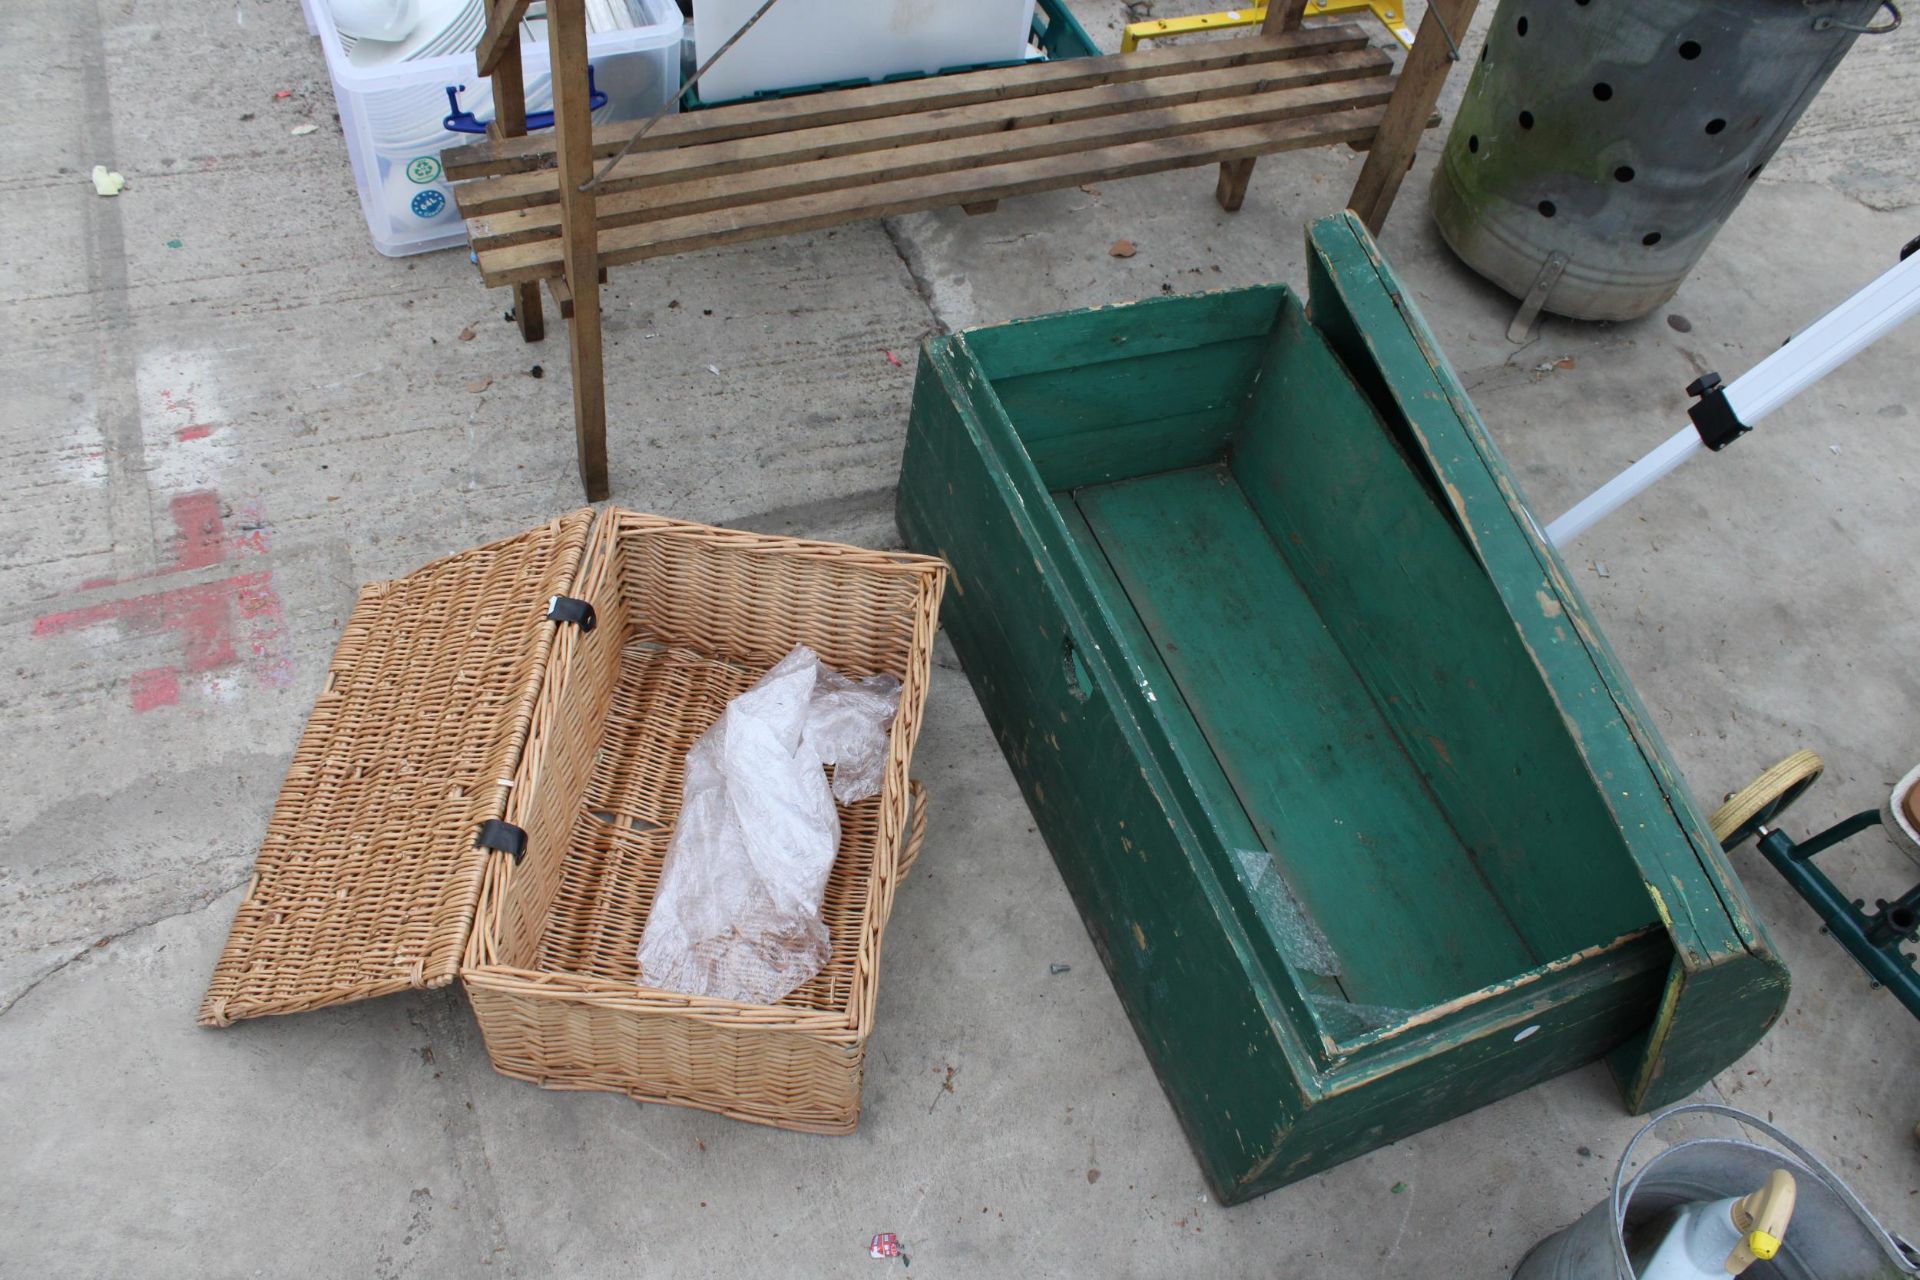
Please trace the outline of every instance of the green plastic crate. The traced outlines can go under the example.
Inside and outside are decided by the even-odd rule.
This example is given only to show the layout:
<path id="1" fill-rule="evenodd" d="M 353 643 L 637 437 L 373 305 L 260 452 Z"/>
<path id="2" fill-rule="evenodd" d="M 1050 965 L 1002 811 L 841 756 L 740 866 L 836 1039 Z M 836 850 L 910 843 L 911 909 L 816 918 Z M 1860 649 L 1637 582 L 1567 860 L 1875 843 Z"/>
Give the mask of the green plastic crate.
<path id="1" fill-rule="evenodd" d="M 1032 29 L 1033 43 L 1045 51 L 1049 60 L 1095 56 L 1101 52 L 1062 0 L 1037 0 Z M 685 93 L 681 109 L 691 111 L 741 102 L 788 98 L 844 88 L 929 78 L 929 73 L 908 72 L 874 81 L 859 79 L 769 90 L 745 97 L 709 103 L 701 99 L 697 86 Z M 933 75 L 943 75 L 1025 64 L 1021 62 L 996 62 L 943 68 Z"/>

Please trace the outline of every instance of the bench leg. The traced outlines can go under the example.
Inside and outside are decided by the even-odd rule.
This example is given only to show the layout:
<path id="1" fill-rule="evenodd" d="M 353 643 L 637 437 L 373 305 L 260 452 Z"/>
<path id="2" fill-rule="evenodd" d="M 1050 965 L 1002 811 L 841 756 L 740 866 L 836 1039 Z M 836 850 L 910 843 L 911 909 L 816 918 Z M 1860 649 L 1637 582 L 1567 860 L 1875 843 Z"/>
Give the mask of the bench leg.
<path id="1" fill-rule="evenodd" d="M 1241 209 L 1255 165 L 1253 157 L 1241 160 L 1224 162 L 1219 166 L 1219 176 L 1216 188 L 1216 200 L 1224 210 L 1231 212 Z M 1295 30 L 1300 27 L 1308 0 L 1269 0 L 1260 30 L 1261 34 L 1274 34 Z"/>
<path id="2" fill-rule="evenodd" d="M 605 391 L 599 290 L 595 281 L 584 293 L 575 294 L 574 315 L 568 326 L 575 417 L 578 467 L 587 500 L 595 503 L 611 496 L 606 441 Z"/>
<path id="3" fill-rule="evenodd" d="M 526 133 L 524 79 L 519 42 L 515 40 L 507 45 L 491 74 L 491 85 L 495 102 L 495 119 L 489 127 L 489 135 L 495 139 L 522 136 Z M 544 318 L 539 288 L 536 282 L 514 286 L 514 318 L 524 341 L 531 343 L 544 339 Z"/>
<path id="4" fill-rule="evenodd" d="M 556 141 L 566 284 L 573 302 L 568 331 L 579 472 L 588 501 L 601 501 L 610 496 L 607 451 L 601 304 L 594 192 L 578 190 L 593 175 L 592 122 L 588 101 L 587 38 L 584 0 L 549 0 L 549 50 L 552 61 Z"/>
<path id="5" fill-rule="evenodd" d="M 1451 66 L 1452 46 L 1447 33 L 1463 37 L 1476 9 L 1477 0 L 1431 0 L 1417 33 L 1347 206 L 1360 218 L 1374 236 L 1379 234 L 1399 188 L 1414 160 L 1418 144 Z"/>
<path id="6" fill-rule="evenodd" d="M 1249 158 L 1243 160 L 1224 162 L 1219 166 L 1219 175 L 1216 190 L 1216 199 L 1222 209 L 1231 212 L 1241 209 L 1255 165 L 1255 159 Z"/>
<path id="7" fill-rule="evenodd" d="M 537 282 L 514 285 L 514 310 L 515 320 L 524 341 L 530 343 L 542 341 L 545 336 L 541 294 Z"/>

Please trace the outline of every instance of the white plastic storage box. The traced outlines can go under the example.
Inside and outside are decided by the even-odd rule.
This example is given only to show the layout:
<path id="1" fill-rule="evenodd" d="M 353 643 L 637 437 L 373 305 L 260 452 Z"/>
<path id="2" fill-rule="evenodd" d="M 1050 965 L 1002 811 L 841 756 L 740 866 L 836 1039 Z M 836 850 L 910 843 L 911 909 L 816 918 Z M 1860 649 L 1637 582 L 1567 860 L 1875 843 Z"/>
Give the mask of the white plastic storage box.
<path id="1" fill-rule="evenodd" d="M 401 256 L 464 244 L 467 236 L 440 163 L 442 149 L 475 141 L 475 136 L 447 130 L 442 123 L 450 111 L 447 88 L 460 88 L 459 107 L 485 123 L 493 117 L 489 82 L 477 74 L 473 52 L 459 52 L 377 68 L 356 67 L 348 58 L 324 0 L 303 0 L 308 25 L 322 43 L 357 187 L 374 246 L 382 255 Z M 629 0 L 640 23 L 629 29 L 591 34 L 588 53 L 596 87 L 609 101 L 593 117 L 600 122 L 644 119 L 673 97 L 679 84 L 683 20 L 674 0 Z M 528 112 L 551 109 L 547 45 L 531 41 L 522 46 Z"/>
<path id="2" fill-rule="evenodd" d="M 703 102 L 720 103 L 762 92 L 802 86 L 876 80 L 907 73 L 933 73 L 957 67 L 1026 59 L 1036 0 L 806 0 L 777 5 L 700 79 L 699 92 Z M 694 9 L 695 52 L 702 64 L 760 8 L 760 0 L 697 0 Z"/>

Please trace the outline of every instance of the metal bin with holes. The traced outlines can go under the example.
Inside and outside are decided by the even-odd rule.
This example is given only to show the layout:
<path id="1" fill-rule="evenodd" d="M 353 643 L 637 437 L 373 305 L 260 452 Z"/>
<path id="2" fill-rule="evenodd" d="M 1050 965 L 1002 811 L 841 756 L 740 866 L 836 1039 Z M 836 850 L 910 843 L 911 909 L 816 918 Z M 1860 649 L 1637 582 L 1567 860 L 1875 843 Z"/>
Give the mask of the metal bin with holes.
<path id="1" fill-rule="evenodd" d="M 1463 262 L 1522 301 L 1526 319 L 1541 310 L 1586 320 L 1626 320 L 1644 315 L 1672 296 L 1859 34 L 1891 31 L 1900 17 L 1889 0 L 1501 0 L 1443 152 L 1432 188 L 1434 216 L 1443 236 Z"/>

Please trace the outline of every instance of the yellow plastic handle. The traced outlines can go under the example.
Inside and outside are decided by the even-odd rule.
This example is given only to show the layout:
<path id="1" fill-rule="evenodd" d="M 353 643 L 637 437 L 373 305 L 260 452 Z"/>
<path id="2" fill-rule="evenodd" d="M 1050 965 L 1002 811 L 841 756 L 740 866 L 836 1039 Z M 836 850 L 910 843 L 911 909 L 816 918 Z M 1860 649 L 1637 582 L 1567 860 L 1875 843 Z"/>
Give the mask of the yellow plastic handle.
<path id="1" fill-rule="evenodd" d="M 1735 1202 L 1731 1212 L 1734 1226 L 1745 1234 L 1745 1238 L 1726 1259 L 1725 1270 L 1730 1275 L 1739 1275 L 1756 1261 L 1772 1259 L 1778 1254 L 1796 1203 L 1797 1185 L 1788 1170 L 1774 1169 L 1763 1188 Z"/>

